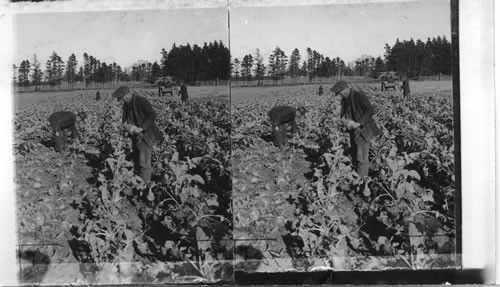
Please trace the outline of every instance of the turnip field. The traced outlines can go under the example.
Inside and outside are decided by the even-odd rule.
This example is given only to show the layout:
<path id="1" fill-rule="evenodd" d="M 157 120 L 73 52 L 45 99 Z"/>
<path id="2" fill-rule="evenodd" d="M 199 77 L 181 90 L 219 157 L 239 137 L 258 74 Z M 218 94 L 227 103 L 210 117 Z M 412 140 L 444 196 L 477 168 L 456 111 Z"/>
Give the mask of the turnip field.
<path id="1" fill-rule="evenodd" d="M 288 271 L 421 269 L 456 268 L 460 265 L 460 257 L 456 252 L 455 161 L 451 83 L 445 91 L 442 83 L 433 91 L 432 82 L 420 85 L 426 89 L 412 89 L 412 98 L 403 101 L 401 91 L 380 92 L 380 84 L 356 83 L 351 87 L 365 92 L 376 109 L 375 120 L 383 132 L 371 143 L 369 180 L 362 182 L 352 168 L 349 153 L 349 136 L 339 121 L 340 99 L 334 97 L 330 91 L 331 85 L 324 85 L 325 94 L 317 95 L 319 85 L 286 87 L 266 92 L 262 87 L 262 95 L 233 103 L 232 109 L 232 148 L 234 235 L 237 254 L 235 270 L 251 272 L 277 272 Z M 275 105 L 305 106 L 308 111 L 304 117 L 298 119 L 298 133 L 293 136 L 285 149 L 280 150 L 272 144 L 271 130 L 266 113 Z"/>
<path id="2" fill-rule="evenodd" d="M 230 111 L 228 101 L 214 95 L 215 100 L 200 98 L 182 106 L 178 98 L 157 96 L 156 89 L 137 89 L 139 94 L 149 99 L 157 113 L 156 122 L 165 139 L 153 149 L 152 160 L 154 170 L 151 184 L 147 186 L 134 175 L 131 155 L 131 142 L 120 129 L 121 119 L 121 107 L 107 92 L 101 101 L 95 101 L 95 91 L 57 92 L 35 103 L 18 108 L 14 116 L 14 148 L 16 176 L 17 224 L 19 267 L 19 280 L 23 283 L 64 284 L 183 283 L 232 281 L 233 272 L 230 149 Z M 66 154 L 55 153 L 47 119 L 52 112 L 60 110 L 86 111 L 89 117 L 79 125 L 82 141 L 72 141 Z"/>
<path id="3" fill-rule="evenodd" d="M 208 90 L 198 87 L 188 104 L 181 104 L 177 97 L 158 97 L 156 89 L 139 88 L 135 91 L 148 99 L 158 114 L 156 122 L 165 139 L 154 147 L 152 156 L 153 174 L 150 185 L 143 184 L 134 173 L 131 157 L 131 142 L 121 130 L 121 106 L 105 91 L 100 101 L 95 101 L 95 91 L 55 91 L 38 99 L 25 97 L 15 111 L 13 124 L 16 183 L 16 212 L 20 282 L 50 284 L 164 284 L 234 282 L 235 271 L 251 272 L 310 272 L 317 271 L 456 268 L 460 266 L 460 257 L 457 253 L 454 134 L 451 83 L 415 83 L 411 99 L 403 100 L 400 91 L 381 92 L 379 83 L 353 83 L 351 87 L 365 91 L 376 110 L 375 120 L 383 132 L 371 143 L 369 180 L 362 182 L 352 168 L 349 153 L 349 136 L 339 121 L 340 99 L 330 94 L 331 85 L 324 84 L 324 95 L 317 95 L 319 85 L 309 85 L 265 88 L 259 87 L 236 88 L 231 92 L 235 100 L 230 106 L 225 88 Z M 281 151 L 273 145 L 267 113 L 275 105 L 305 106 L 307 110 L 305 116 L 297 119 L 298 130 Z M 47 120 L 52 111 L 87 111 L 88 118 L 77 126 L 82 140 L 71 140 L 66 153 L 56 153 Z"/>

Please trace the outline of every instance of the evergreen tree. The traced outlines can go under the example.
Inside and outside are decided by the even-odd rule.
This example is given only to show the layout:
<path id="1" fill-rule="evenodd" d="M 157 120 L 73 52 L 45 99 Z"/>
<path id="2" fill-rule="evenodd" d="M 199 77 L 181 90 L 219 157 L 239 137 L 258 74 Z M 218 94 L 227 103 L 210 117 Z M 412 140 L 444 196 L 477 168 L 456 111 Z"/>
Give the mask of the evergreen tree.
<path id="1" fill-rule="evenodd" d="M 162 47 L 161 54 L 161 58 L 160 62 L 161 72 L 162 76 L 167 76 L 168 74 L 167 66 L 168 58 L 168 52 L 163 48 Z"/>
<path id="2" fill-rule="evenodd" d="M 311 48 L 309 46 L 306 50 L 307 54 L 307 73 L 309 81 L 310 82 L 312 82 L 312 80 L 314 77 L 314 61 L 313 52 Z"/>
<path id="3" fill-rule="evenodd" d="M 158 77 L 161 77 L 162 73 L 162 71 L 160 65 L 159 66 L 157 62 L 154 62 L 151 67 L 151 71 L 148 82 L 150 83 L 154 83 Z"/>
<path id="4" fill-rule="evenodd" d="M 251 54 L 249 54 L 244 56 L 241 65 L 242 70 L 241 72 L 242 78 L 246 79 L 247 81 L 251 80 L 252 74 L 251 74 L 253 63 L 253 58 Z"/>
<path id="5" fill-rule="evenodd" d="M 83 55 L 84 60 L 83 69 L 84 79 L 86 86 L 86 88 L 88 88 L 92 81 L 91 74 L 91 66 L 89 54 L 85 53 Z"/>
<path id="6" fill-rule="evenodd" d="M 56 84 L 60 85 L 64 77 L 63 75 L 64 69 L 64 63 L 61 58 L 57 53 L 53 51 L 52 55 L 51 55 L 46 63 L 46 73 L 47 79 L 51 86 L 53 86 Z"/>
<path id="7" fill-rule="evenodd" d="M 233 61 L 232 70 L 233 76 L 237 81 L 240 75 L 240 62 L 238 58 L 236 58 Z"/>
<path id="8" fill-rule="evenodd" d="M 411 77 L 418 77 L 422 75 L 443 74 L 451 75 L 451 43 L 447 40 L 445 36 L 440 36 L 430 39 L 429 37 L 425 43 L 419 39 L 415 40 L 413 39 L 400 41 L 398 38 L 393 46 L 385 45 L 385 69 L 391 71 L 395 71 L 406 74 Z"/>
<path id="9" fill-rule="evenodd" d="M 28 86 L 29 84 L 29 76 L 31 69 L 31 65 L 29 61 L 30 60 L 23 60 L 20 65 L 18 69 L 18 81 L 19 85 L 24 86 Z"/>
<path id="10" fill-rule="evenodd" d="M 322 59 L 320 65 L 318 69 L 318 76 L 321 77 L 329 77 L 331 74 L 331 67 L 332 63 L 329 57 L 325 57 L 327 58 Z"/>
<path id="11" fill-rule="evenodd" d="M 373 78 L 377 78 L 379 74 L 385 70 L 385 69 L 384 63 L 381 57 L 380 56 L 376 58 L 374 65 L 374 67 L 372 75 Z"/>
<path id="12" fill-rule="evenodd" d="M 66 79 L 69 84 L 73 84 L 76 80 L 76 76 L 77 64 L 76 56 L 73 54 L 71 54 L 67 61 L 66 66 Z"/>
<path id="13" fill-rule="evenodd" d="M 299 74 L 297 75 L 302 76 L 307 76 L 307 62 L 305 61 L 303 61 L 302 65 L 299 71 Z"/>
<path id="14" fill-rule="evenodd" d="M 76 81 L 79 82 L 83 82 L 85 78 L 84 77 L 84 71 L 82 65 L 81 67 L 80 65 L 79 70 L 76 77 Z"/>
<path id="15" fill-rule="evenodd" d="M 295 82 L 298 75 L 299 77 L 299 66 L 301 58 L 301 56 L 299 51 L 296 47 L 292 52 L 290 56 L 289 65 L 289 74 L 291 78 L 292 78 Z"/>
<path id="16" fill-rule="evenodd" d="M 269 73 L 275 83 L 280 79 L 283 79 L 286 73 L 288 60 L 287 57 L 283 51 L 282 51 L 277 45 L 275 49 L 269 57 Z"/>
<path id="17" fill-rule="evenodd" d="M 259 49 L 257 49 L 255 55 L 254 62 L 255 60 L 255 66 L 254 71 L 255 77 L 258 81 L 257 85 L 260 86 L 261 84 L 261 79 L 264 77 L 265 73 L 265 66 L 263 62 L 264 60 L 261 54 Z"/>
<path id="18" fill-rule="evenodd" d="M 196 45 L 191 46 L 190 44 L 176 46 L 175 42 L 169 52 L 162 48 L 161 68 L 162 76 L 172 76 L 177 79 L 181 79 L 187 82 L 191 82 L 195 83 L 199 81 L 212 80 L 227 80 L 231 75 L 231 61 L 229 49 L 220 41 L 216 41 L 209 43 L 204 43 L 203 47 Z"/>
<path id="19" fill-rule="evenodd" d="M 32 82 L 35 87 L 35 91 L 37 91 L 42 80 L 43 74 L 43 73 L 40 67 L 41 67 L 41 65 L 37 58 L 36 54 L 33 55 L 32 63 L 33 69 L 32 78 Z"/>

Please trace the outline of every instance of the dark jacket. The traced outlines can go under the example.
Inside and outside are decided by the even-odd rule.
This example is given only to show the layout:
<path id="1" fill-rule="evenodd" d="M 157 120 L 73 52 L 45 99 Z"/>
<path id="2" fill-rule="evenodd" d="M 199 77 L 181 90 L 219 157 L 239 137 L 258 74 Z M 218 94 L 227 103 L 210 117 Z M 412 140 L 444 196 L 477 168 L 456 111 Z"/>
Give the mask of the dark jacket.
<path id="1" fill-rule="evenodd" d="M 290 122 L 294 120 L 295 120 L 296 114 L 296 110 L 294 107 L 286 106 L 276 106 L 278 107 L 274 107 L 269 111 L 268 115 L 270 119 L 272 125 L 276 126 L 281 124 Z"/>
<path id="2" fill-rule="evenodd" d="M 123 106 L 123 110 L 122 119 L 123 123 L 133 124 L 143 129 L 141 136 L 136 138 L 140 140 L 142 138 L 149 146 L 153 146 L 156 142 L 161 141 L 162 135 L 155 123 L 156 114 L 151 105 L 149 101 L 145 98 L 137 95 L 133 95 L 129 103 L 125 103 Z"/>
<path id="3" fill-rule="evenodd" d="M 180 93 L 182 101 L 184 101 L 188 99 L 188 94 L 187 87 L 185 84 L 181 85 L 180 92 Z"/>
<path id="4" fill-rule="evenodd" d="M 48 119 L 50 125 L 54 131 L 60 131 L 63 129 L 69 128 L 75 125 L 77 116 L 75 113 L 67 111 L 60 111 L 51 114 Z"/>
<path id="5" fill-rule="evenodd" d="M 375 111 L 368 98 L 364 93 L 359 91 L 351 90 L 351 92 L 347 98 L 342 98 L 341 104 L 342 106 L 341 112 L 341 116 L 355 121 L 361 123 L 361 128 L 360 133 L 366 141 L 370 141 L 374 137 L 381 133 L 375 122 L 372 116 L 374 115 Z"/>
<path id="6" fill-rule="evenodd" d="M 403 94 L 405 97 L 411 94 L 410 90 L 409 81 L 408 79 L 405 79 L 402 84 Z"/>

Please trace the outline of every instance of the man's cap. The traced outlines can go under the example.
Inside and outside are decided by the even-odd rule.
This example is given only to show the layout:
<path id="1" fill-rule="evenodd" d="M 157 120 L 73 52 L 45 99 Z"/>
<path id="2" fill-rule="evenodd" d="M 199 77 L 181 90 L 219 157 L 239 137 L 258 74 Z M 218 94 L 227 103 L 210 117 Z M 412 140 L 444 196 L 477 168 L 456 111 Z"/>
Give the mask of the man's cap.
<path id="1" fill-rule="evenodd" d="M 120 86 L 114 93 L 113 91 L 112 97 L 117 98 L 117 100 L 119 100 L 131 91 L 130 90 L 127 86 Z"/>
<path id="2" fill-rule="evenodd" d="M 347 88 L 347 82 L 340 80 L 342 81 L 338 81 L 331 89 L 331 90 L 333 93 L 337 93 L 340 92 L 346 88 Z"/>

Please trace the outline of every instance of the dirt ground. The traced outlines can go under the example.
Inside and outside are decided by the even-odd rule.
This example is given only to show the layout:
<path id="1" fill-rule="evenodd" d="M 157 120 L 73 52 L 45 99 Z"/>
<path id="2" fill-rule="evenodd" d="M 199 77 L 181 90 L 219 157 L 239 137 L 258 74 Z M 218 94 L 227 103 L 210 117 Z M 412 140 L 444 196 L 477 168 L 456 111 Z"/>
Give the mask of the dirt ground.
<path id="1" fill-rule="evenodd" d="M 420 94 L 430 95 L 434 94 L 447 97 L 452 95 L 452 81 L 425 81 L 423 82 L 410 82 L 410 88 L 413 92 L 418 90 Z M 236 104 L 244 101 L 249 100 L 267 93 L 278 90 L 283 89 L 283 86 L 267 86 L 263 87 L 231 87 L 231 103 Z M 18 93 L 14 98 L 14 109 L 21 108 L 27 105 L 39 102 L 40 101 L 49 99 L 55 95 L 71 95 L 77 93 L 83 93 L 83 91 L 62 92 L 57 90 L 53 92 L 32 93 L 34 92 L 22 93 Z M 206 86 L 204 87 L 188 87 L 189 98 L 205 98 L 212 94 L 211 99 L 228 100 L 229 87 L 225 86 Z M 103 96 L 111 95 L 113 90 L 104 90 L 102 92 Z M 322 86 L 326 89 L 331 88 L 332 84 L 325 84 Z M 371 85 L 378 87 L 379 83 L 374 83 Z M 88 90 L 94 93 L 98 90 Z M 156 88 L 149 89 L 154 92 Z M 319 87 L 319 84 L 314 85 Z"/>
<path id="2" fill-rule="evenodd" d="M 27 92 L 17 93 L 14 98 L 14 109 L 18 109 L 41 101 L 49 100 L 55 96 L 60 97 L 69 96 L 77 94 L 96 94 L 97 88 L 92 90 L 59 91 L 57 90 L 50 92 Z M 228 101 L 228 96 L 229 92 L 227 86 L 205 86 L 201 87 L 188 87 L 188 94 L 191 99 L 209 99 L 220 101 Z M 101 97 L 111 96 L 114 90 L 110 89 L 108 90 L 101 90 Z M 148 89 L 140 89 L 146 91 L 157 92 L 157 88 L 150 88 Z"/>
<path id="3" fill-rule="evenodd" d="M 55 285 L 95 282 L 88 269 L 93 266 L 78 257 L 79 253 L 73 226 L 81 226 L 82 214 L 80 208 L 81 200 L 85 192 L 91 189 L 98 177 L 99 151 L 92 140 L 85 139 L 82 144 L 87 147 L 85 151 L 76 149 L 75 145 L 65 156 L 54 152 L 51 136 L 46 123 L 47 116 L 55 109 L 74 110 L 81 105 L 90 111 L 89 122 L 82 125 L 89 135 L 98 132 L 97 124 L 101 123 L 99 109 L 115 102 L 103 100 L 111 96 L 112 90 L 101 91 L 102 100 L 98 102 L 94 101 L 95 91 L 69 91 L 33 93 L 21 93 L 15 96 L 16 104 L 14 123 L 15 160 L 16 208 L 16 219 L 18 240 L 15 247 L 18 258 L 18 274 L 21 282 L 39 284 L 57 284 Z M 227 87 L 187 87 L 192 102 L 209 100 L 216 102 L 228 102 Z M 124 201 L 122 210 L 127 216 L 127 224 L 138 225 L 138 218 L 135 209 L 128 201 Z M 157 89 L 139 89 L 142 95 L 156 95 Z M 105 278 L 101 282 L 120 282 Z M 180 101 L 179 97 L 174 97 L 175 101 Z M 164 108 L 159 104 L 158 111 Z"/>
<path id="4" fill-rule="evenodd" d="M 426 96 L 434 95 L 440 97 L 452 97 L 452 81 L 424 81 L 422 82 L 410 82 L 410 89 L 413 93 L 418 92 L 419 95 Z M 254 86 L 250 87 L 231 87 L 231 104 L 237 104 L 271 92 L 284 89 L 286 87 L 280 86 L 269 86 L 259 87 Z M 330 84 L 323 84 L 324 90 L 329 89 L 334 85 Z M 377 88 L 381 88 L 379 83 L 371 83 L 367 85 L 369 85 Z M 321 86 L 318 84 L 311 85 L 315 87 Z"/>

